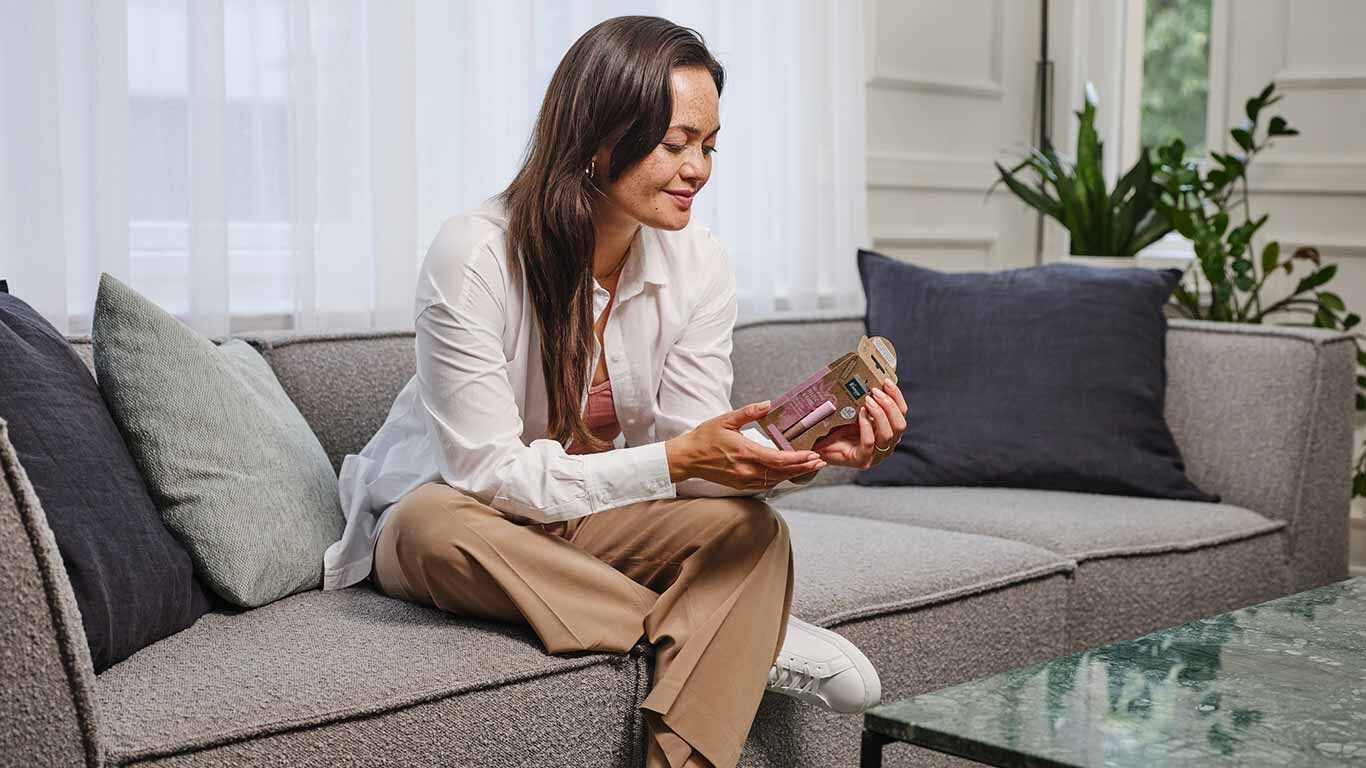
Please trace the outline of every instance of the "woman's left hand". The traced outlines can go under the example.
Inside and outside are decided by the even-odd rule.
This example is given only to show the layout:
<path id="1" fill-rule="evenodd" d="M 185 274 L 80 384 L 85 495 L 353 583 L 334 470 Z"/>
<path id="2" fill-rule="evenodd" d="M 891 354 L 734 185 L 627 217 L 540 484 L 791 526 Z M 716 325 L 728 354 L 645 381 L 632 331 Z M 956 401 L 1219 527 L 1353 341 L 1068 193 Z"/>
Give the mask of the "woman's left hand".
<path id="1" fill-rule="evenodd" d="M 891 379 L 887 379 L 882 387 L 873 389 L 865 398 L 859 413 L 857 423 L 841 425 L 815 442 L 810 448 L 829 464 L 867 469 L 891 455 L 907 426 L 906 417 L 908 406 L 899 388 Z"/>

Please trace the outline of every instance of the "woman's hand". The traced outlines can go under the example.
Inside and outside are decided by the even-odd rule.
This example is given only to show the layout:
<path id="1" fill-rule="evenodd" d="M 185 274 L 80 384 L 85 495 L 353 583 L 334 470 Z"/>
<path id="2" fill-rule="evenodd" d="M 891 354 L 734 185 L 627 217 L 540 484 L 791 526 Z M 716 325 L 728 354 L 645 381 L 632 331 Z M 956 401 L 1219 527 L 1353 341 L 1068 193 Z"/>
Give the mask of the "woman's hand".
<path id="1" fill-rule="evenodd" d="M 812 447 L 829 464 L 867 469 L 893 453 L 892 449 L 900 440 L 907 426 L 905 418 L 908 406 L 900 390 L 890 378 L 879 388 L 873 388 L 865 398 L 856 424 L 841 425 L 815 442 Z"/>
<path id="2" fill-rule="evenodd" d="M 740 490 L 768 489 L 787 479 L 823 468 L 827 463 L 814 451 L 773 449 L 751 440 L 738 431 L 745 425 L 769 412 L 770 403 L 755 403 L 702 422 L 689 432 L 666 441 L 666 452 L 673 481 L 678 482 L 691 477 L 698 477 Z"/>

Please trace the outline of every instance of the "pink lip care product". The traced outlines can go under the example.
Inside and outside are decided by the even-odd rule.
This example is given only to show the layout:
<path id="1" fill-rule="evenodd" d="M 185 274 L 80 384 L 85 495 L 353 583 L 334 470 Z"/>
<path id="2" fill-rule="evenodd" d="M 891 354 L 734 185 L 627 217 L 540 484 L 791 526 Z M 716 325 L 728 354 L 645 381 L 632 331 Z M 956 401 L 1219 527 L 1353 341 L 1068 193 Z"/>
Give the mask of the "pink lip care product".
<path id="1" fill-rule="evenodd" d="M 829 415 L 835 413 L 836 405 L 833 400 L 827 400 L 800 420 L 783 431 L 783 437 L 790 441 L 794 440 L 805 431 Z"/>

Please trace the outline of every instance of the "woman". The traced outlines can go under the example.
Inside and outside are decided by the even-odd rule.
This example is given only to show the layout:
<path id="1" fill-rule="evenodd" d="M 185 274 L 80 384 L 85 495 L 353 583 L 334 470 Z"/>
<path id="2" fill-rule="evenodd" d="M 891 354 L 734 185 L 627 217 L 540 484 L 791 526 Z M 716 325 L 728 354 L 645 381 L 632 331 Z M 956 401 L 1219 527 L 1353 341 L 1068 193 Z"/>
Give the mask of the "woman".
<path id="1" fill-rule="evenodd" d="M 523 166 L 508 188 L 478 209 L 446 221 L 421 265 L 415 309 L 417 371 L 361 454 L 345 457 L 340 480 L 347 530 L 325 556 L 325 588 L 340 588 L 369 577 L 380 592 L 466 616 L 530 624 L 549 654 L 590 649 L 627 653 L 644 635 L 656 650 L 653 687 L 645 700 L 649 767 L 734 766 L 765 689 L 791 695 L 838 712 L 859 712 L 879 700 L 879 681 L 867 659 L 843 637 L 790 616 L 793 567 L 787 525 L 763 499 L 808 481 L 828 463 L 865 468 L 890 451 L 905 429 L 905 402 L 894 384 L 869 401 L 857 426 L 844 426 L 807 451 L 780 451 L 749 423 L 766 412 L 767 403 L 729 410 L 731 333 L 736 315 L 734 276 L 720 243 L 702 225 L 689 225 L 691 200 L 708 180 L 716 146 L 723 71 L 695 32 L 655 17 L 620 17 L 596 25 L 571 46 L 549 83 Z"/>

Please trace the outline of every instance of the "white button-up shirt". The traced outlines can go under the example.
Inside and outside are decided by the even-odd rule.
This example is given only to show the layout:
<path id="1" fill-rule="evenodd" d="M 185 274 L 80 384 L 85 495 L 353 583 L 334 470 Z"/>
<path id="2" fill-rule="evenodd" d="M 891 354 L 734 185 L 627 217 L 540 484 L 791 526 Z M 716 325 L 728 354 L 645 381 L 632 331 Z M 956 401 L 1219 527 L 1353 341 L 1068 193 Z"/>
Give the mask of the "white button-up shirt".
<path id="1" fill-rule="evenodd" d="M 414 309 L 416 373 L 398 394 L 383 425 L 359 453 L 344 457 L 338 488 L 346 520 L 343 536 L 325 551 L 323 589 L 340 589 L 365 579 L 371 570 L 374 544 L 394 502 L 426 482 L 440 481 L 470 494 L 515 521 L 541 523 L 568 520 L 629 503 L 680 496 L 758 496 L 770 499 L 804 485 L 787 479 L 768 490 L 739 490 L 696 477 L 672 483 L 663 440 L 685 433 L 703 421 L 730 411 L 732 330 L 737 316 L 734 275 L 722 245 L 706 227 L 694 221 L 678 232 L 640 226 L 624 263 L 600 347 L 595 336 L 586 381 L 590 381 L 603 346 L 620 432 L 611 451 L 572 455 L 548 435 L 548 408 L 534 308 L 524 282 L 514 282 L 507 268 L 506 217 L 499 203 L 494 201 L 444 222 L 419 269 Z M 612 296 L 594 280 L 594 317 L 599 318 Z M 772 440 L 749 425 L 741 432 L 751 440 L 773 448 Z"/>

